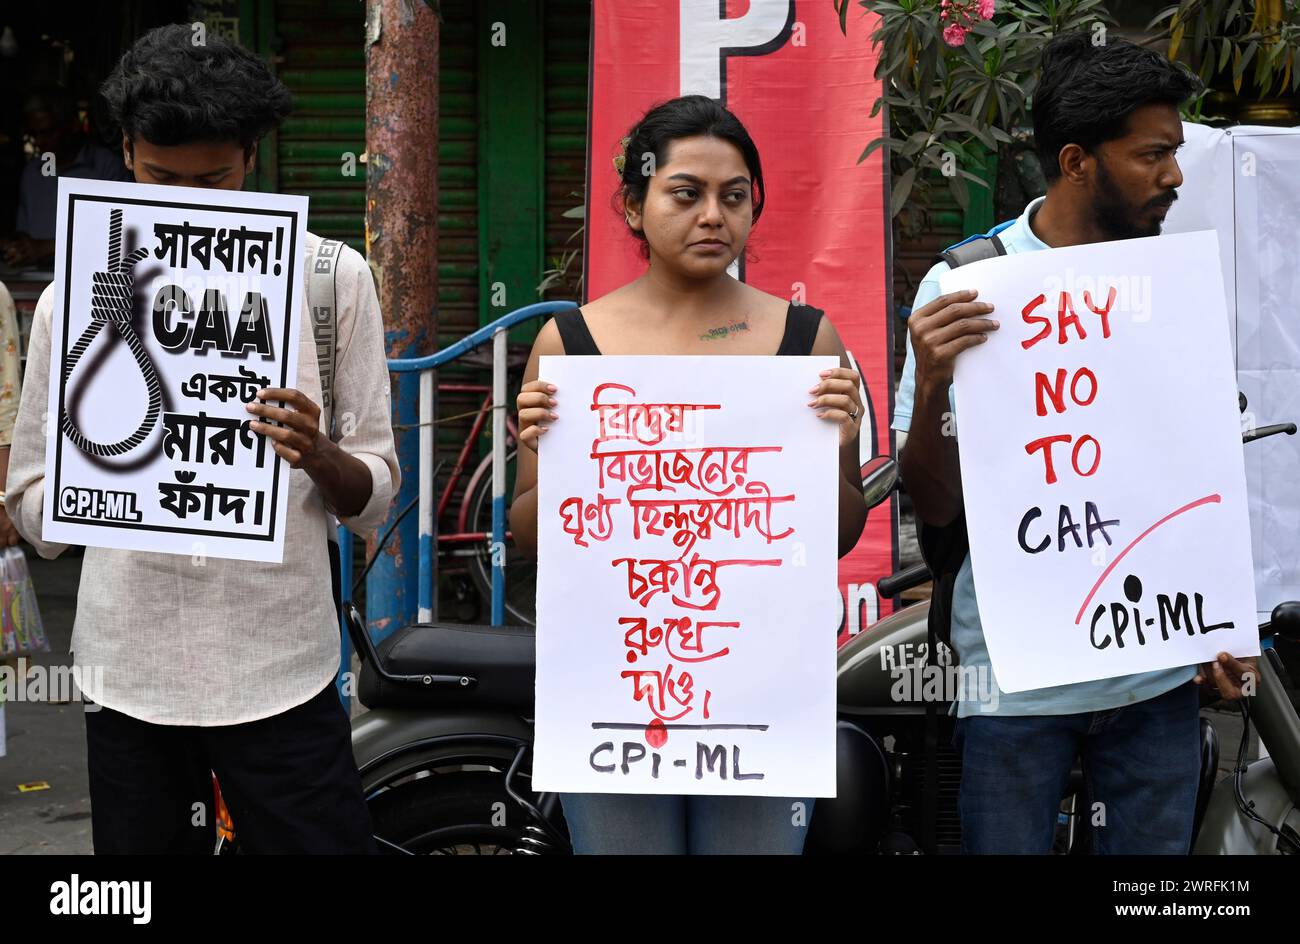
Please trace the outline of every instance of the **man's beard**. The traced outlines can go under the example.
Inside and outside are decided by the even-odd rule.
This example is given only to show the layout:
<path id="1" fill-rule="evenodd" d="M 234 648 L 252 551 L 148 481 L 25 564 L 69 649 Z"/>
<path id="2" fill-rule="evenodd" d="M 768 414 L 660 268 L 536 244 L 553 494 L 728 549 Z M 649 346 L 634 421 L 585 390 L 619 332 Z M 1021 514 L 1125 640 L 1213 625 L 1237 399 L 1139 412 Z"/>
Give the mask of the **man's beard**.
<path id="1" fill-rule="evenodd" d="M 1176 191 L 1170 191 L 1166 197 L 1157 198 L 1135 211 L 1123 197 L 1103 163 L 1099 161 L 1097 166 L 1096 195 L 1093 208 L 1095 224 L 1109 240 L 1148 237 L 1160 235 L 1163 220 L 1157 219 L 1148 224 L 1139 223 L 1138 216 L 1155 207 L 1171 205 L 1177 198 Z"/>

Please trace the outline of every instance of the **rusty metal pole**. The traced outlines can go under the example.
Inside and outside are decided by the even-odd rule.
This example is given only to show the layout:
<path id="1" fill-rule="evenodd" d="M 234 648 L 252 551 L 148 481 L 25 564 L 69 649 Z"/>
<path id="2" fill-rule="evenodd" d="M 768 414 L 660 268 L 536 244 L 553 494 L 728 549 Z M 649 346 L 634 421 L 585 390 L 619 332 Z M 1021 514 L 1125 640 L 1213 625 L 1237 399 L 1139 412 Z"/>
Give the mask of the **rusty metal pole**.
<path id="1" fill-rule="evenodd" d="M 367 117 L 366 121 L 367 179 L 366 228 L 367 255 L 376 280 L 385 322 L 387 355 L 393 359 L 432 353 L 437 343 L 437 219 L 439 23 L 435 12 L 422 0 L 366 0 Z M 408 515 L 388 542 L 367 580 L 367 621 L 377 641 L 416 617 L 418 558 L 417 515 Z M 380 533 L 417 494 L 419 462 L 433 459 L 418 452 L 418 375 L 393 375 L 393 417 L 404 484 Z"/>

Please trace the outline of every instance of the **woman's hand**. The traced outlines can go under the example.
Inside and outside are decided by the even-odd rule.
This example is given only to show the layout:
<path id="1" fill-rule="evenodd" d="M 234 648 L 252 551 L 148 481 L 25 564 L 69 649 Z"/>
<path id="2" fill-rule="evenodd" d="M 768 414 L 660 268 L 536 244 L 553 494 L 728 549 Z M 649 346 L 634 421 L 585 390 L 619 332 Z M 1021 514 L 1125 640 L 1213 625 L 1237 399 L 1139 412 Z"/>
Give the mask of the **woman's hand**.
<path id="1" fill-rule="evenodd" d="M 553 410 L 557 403 L 553 395 L 557 389 L 554 385 L 540 379 L 528 383 L 523 386 L 517 400 L 519 431 L 518 442 L 536 452 L 539 439 L 550 427 L 541 425 L 544 421 L 559 419 Z"/>
<path id="2" fill-rule="evenodd" d="M 863 408 L 859 394 L 859 375 L 856 371 L 845 368 L 836 368 L 820 372 L 821 381 L 808 392 L 814 396 L 807 406 L 816 410 L 817 416 L 837 423 L 839 427 L 839 446 L 843 447 L 851 443 L 857 435 L 862 421 Z"/>

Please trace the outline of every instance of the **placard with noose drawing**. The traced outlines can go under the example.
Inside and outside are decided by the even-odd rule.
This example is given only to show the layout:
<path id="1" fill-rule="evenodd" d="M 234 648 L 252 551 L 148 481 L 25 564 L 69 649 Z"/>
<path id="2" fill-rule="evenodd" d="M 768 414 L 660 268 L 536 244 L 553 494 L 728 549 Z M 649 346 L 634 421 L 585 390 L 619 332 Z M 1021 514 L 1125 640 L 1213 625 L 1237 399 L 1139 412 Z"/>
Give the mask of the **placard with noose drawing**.
<path id="1" fill-rule="evenodd" d="M 44 533 L 52 541 L 110 548 L 274 562 L 282 560 L 290 470 L 264 436 L 252 431 L 246 406 L 263 387 L 296 387 L 302 279 L 298 261 L 305 241 L 306 197 L 64 179 L 59 180 L 59 212 L 51 349 Z"/>

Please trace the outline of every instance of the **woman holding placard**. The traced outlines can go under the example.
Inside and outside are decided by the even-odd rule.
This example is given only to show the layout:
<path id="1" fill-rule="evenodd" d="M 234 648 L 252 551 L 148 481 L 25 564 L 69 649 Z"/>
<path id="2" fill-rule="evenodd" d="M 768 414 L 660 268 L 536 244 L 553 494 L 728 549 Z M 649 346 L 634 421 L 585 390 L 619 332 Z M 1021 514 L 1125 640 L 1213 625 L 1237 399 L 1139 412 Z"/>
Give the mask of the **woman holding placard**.
<path id="1" fill-rule="evenodd" d="M 810 379 L 808 409 L 839 428 L 839 556 L 855 546 L 867 516 L 860 488 L 858 435 L 863 411 L 858 377 L 831 322 L 819 310 L 775 297 L 737 280 L 727 270 L 741 256 L 765 202 L 758 148 L 734 114 L 706 96 L 687 96 L 654 106 L 631 130 L 614 165 L 622 181 L 618 193 L 630 234 L 639 241 L 648 268 L 640 277 L 576 311 L 563 313 L 542 329 L 534 345 L 517 402 L 520 426 L 519 469 L 509 520 L 517 546 L 537 550 L 537 443 L 557 414 L 559 390 L 538 375 L 539 357 L 546 355 L 835 355 L 842 366 Z M 576 853 L 800 853 L 813 801 L 796 798 L 606 794 L 566 794 L 561 799 Z"/>

